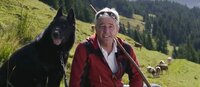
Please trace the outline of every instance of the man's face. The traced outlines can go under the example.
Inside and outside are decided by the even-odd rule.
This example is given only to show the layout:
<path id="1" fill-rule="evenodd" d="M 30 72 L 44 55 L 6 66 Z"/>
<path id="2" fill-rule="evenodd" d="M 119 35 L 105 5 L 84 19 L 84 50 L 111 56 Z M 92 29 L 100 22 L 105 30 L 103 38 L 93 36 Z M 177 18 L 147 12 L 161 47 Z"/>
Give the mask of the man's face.
<path id="1" fill-rule="evenodd" d="M 97 20 L 96 27 L 95 25 L 97 37 L 100 43 L 103 42 L 103 43 L 112 42 L 114 37 L 116 37 L 117 34 L 119 30 L 119 28 L 116 22 L 116 20 L 111 17 L 107 16 L 103 16 L 101 17 Z"/>

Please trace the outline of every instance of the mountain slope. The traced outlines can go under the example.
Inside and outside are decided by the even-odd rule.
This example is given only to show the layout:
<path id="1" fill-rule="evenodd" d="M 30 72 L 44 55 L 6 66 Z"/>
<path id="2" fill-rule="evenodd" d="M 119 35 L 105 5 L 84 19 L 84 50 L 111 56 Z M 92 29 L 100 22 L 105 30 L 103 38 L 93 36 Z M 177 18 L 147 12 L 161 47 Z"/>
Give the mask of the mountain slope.
<path id="1" fill-rule="evenodd" d="M 51 8 L 43 3 L 38 1 L 39 0 L 1 0 L 0 5 L 0 38 L 0 61 L 3 57 L 3 55 L 9 56 L 13 51 L 22 46 L 23 46 L 23 43 L 20 43 L 21 39 L 22 38 L 18 38 L 18 35 L 15 35 L 17 31 L 17 26 L 18 22 L 23 21 L 25 20 L 20 19 L 27 15 L 28 22 L 26 23 L 27 27 L 24 28 L 30 33 L 27 33 L 31 35 L 31 40 L 28 40 L 29 43 L 32 39 L 33 41 L 35 37 L 36 36 L 46 28 L 53 18 L 56 12 L 55 10 L 51 10 Z M 199 71 L 200 65 L 192 63 L 186 60 L 181 60 L 175 59 L 169 67 L 169 69 L 167 73 L 165 73 L 158 78 L 152 78 L 152 75 L 146 72 L 146 68 L 148 65 L 155 66 L 159 63 L 160 60 L 166 60 L 168 56 L 156 51 L 151 51 L 144 48 L 142 48 L 142 50 L 138 50 L 140 49 L 134 47 L 134 40 L 128 37 L 121 34 L 117 35 L 122 38 L 133 46 L 139 62 L 140 62 L 141 69 L 151 84 L 152 83 L 156 83 L 162 86 L 163 87 L 200 87 L 199 83 L 200 81 L 200 74 L 199 76 L 200 70 Z M 77 31 L 76 29 L 76 40 L 75 44 L 70 52 L 70 57 L 67 66 L 67 78 L 69 78 L 70 68 L 74 51 L 78 43 L 86 38 L 92 34 L 91 27 L 92 24 L 83 22 L 78 20 L 76 22 Z M 128 79 L 126 75 L 123 80 L 124 80 L 125 84 L 128 84 Z M 62 83 L 62 87 L 64 87 L 63 85 Z M 187 81 L 190 80 L 191 82 Z M 9 54 L 4 54 L 7 53 Z"/>
<path id="2" fill-rule="evenodd" d="M 198 0 L 170 0 L 173 1 L 177 2 L 183 5 L 187 5 L 189 8 L 198 7 L 200 8 L 200 1 Z"/>

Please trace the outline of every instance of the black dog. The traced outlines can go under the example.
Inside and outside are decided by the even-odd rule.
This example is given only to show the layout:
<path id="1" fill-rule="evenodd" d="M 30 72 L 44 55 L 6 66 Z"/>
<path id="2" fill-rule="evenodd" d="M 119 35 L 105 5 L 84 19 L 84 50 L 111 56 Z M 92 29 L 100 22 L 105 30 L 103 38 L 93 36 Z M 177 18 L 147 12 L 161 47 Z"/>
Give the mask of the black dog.
<path id="1" fill-rule="evenodd" d="M 42 34 L 38 36 L 36 40 L 18 50 L 12 55 L 11 56 L 8 61 L 4 63 L 0 69 L 0 87 L 59 87 L 62 79 L 65 72 L 63 67 L 66 63 L 68 58 L 69 51 L 72 47 L 74 43 L 75 37 L 75 20 L 74 13 L 72 9 L 69 10 L 68 15 L 69 16 L 64 16 L 62 12 L 62 8 L 60 8 L 53 20 L 48 27 Z"/>

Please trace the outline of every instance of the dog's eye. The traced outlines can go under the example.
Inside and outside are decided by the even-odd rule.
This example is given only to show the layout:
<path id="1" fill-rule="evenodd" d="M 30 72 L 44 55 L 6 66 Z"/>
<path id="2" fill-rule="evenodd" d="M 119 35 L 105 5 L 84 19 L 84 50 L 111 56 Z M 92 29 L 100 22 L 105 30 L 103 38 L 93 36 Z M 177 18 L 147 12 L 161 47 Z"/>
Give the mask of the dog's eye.
<path id="1" fill-rule="evenodd" d="M 59 30 L 61 28 L 57 27 L 56 26 L 56 30 Z"/>

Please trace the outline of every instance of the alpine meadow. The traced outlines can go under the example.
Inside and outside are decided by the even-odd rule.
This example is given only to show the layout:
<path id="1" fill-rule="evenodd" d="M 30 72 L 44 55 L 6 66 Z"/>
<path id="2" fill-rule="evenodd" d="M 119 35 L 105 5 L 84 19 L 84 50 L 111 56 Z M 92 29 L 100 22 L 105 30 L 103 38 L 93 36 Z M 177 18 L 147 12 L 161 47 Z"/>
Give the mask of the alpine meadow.
<path id="1" fill-rule="evenodd" d="M 35 40 L 38 35 L 46 28 L 47 28 L 49 24 L 56 14 L 57 10 L 44 2 L 40 2 L 43 0 L 1 0 L 0 3 L 0 68 L 4 62 L 11 56 L 13 52 L 27 44 Z M 124 40 L 131 44 L 132 48 L 133 47 L 137 57 L 140 64 L 140 68 L 149 82 L 152 84 L 157 84 L 163 87 L 200 87 L 200 64 L 193 62 L 181 57 L 179 58 L 174 58 L 169 64 L 168 57 L 171 57 L 174 52 L 173 47 L 170 43 L 170 41 L 166 41 L 168 53 L 167 54 L 161 50 L 153 50 L 148 48 L 144 46 L 140 49 L 134 46 L 137 43 L 141 43 L 134 36 L 126 35 L 126 32 L 121 31 L 118 37 L 120 37 Z M 79 20 L 79 16 L 76 16 L 76 21 L 75 42 L 69 54 L 68 62 L 66 66 L 67 70 L 66 75 L 67 73 L 67 79 L 69 79 L 71 67 L 75 49 L 79 42 L 83 41 L 86 38 L 95 32 L 90 27 L 94 24 L 90 21 Z M 132 17 L 128 17 L 120 15 L 122 28 L 128 29 L 134 27 L 135 30 L 139 30 L 138 33 L 145 31 L 145 27 L 147 23 L 145 19 L 145 16 L 141 14 L 133 13 Z M 156 67 L 159 64 L 161 60 L 168 64 L 168 70 L 161 72 L 158 77 L 156 77 L 147 71 L 147 67 L 150 66 Z M 129 83 L 127 74 L 123 78 L 124 83 L 127 84 Z M 153 46 L 155 46 L 156 39 L 152 39 Z M 61 87 L 64 87 L 64 83 L 62 79 Z M 148 14 L 152 17 L 157 17 L 153 14 Z M 131 0 L 125 0 L 128 1 L 133 1 Z M 94 16 L 94 12 L 93 14 L 92 18 Z M 134 34 L 136 32 L 131 32 Z M 73 0 L 68 0 L 71 1 Z M 93 11 L 88 11 L 91 12 Z"/>

